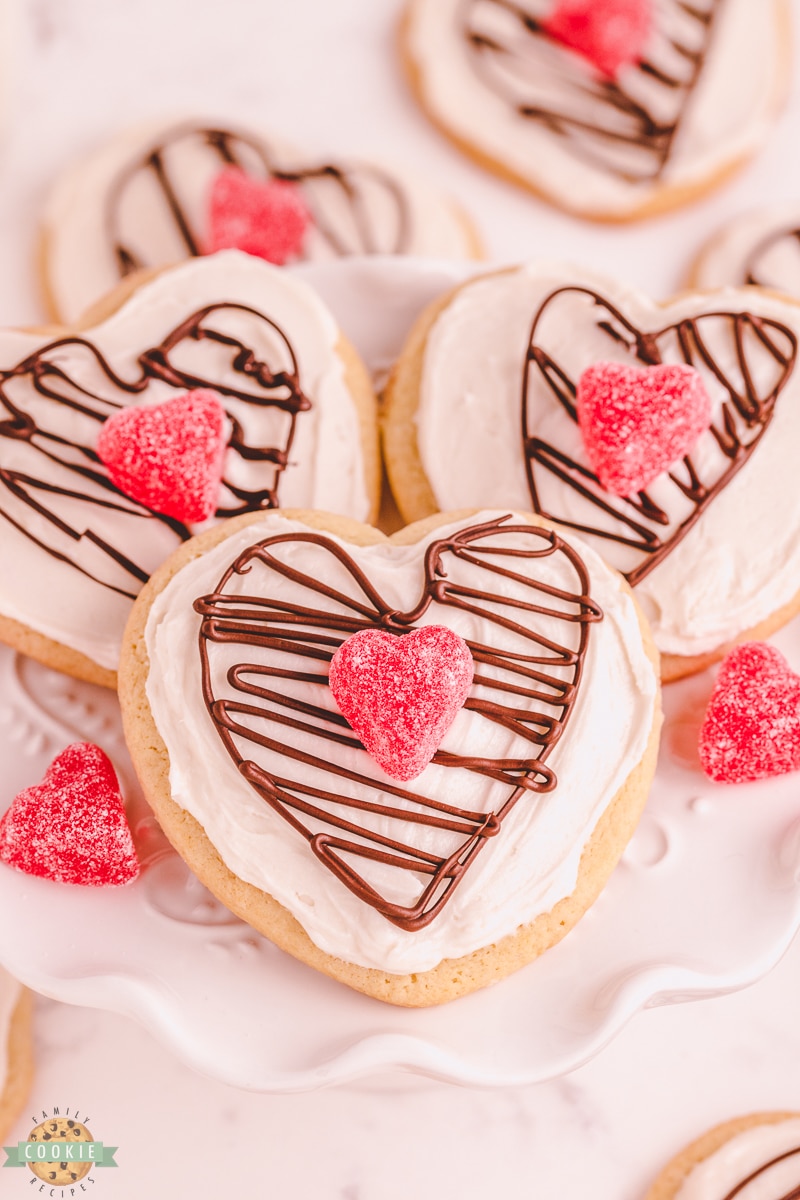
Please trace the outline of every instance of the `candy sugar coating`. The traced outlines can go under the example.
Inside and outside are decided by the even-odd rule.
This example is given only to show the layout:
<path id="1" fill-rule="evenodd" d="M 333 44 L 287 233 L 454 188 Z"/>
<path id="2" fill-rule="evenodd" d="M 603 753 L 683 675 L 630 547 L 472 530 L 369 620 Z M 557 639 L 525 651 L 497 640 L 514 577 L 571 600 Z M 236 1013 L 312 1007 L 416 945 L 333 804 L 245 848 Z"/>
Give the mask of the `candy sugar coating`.
<path id="1" fill-rule="evenodd" d="M 592 62 L 602 74 L 614 78 L 623 67 L 641 60 L 652 26 L 652 0 L 557 0 L 544 23 L 545 30 L 552 37 Z"/>
<path id="2" fill-rule="evenodd" d="M 751 642 L 735 647 L 722 663 L 700 731 L 699 752 L 704 771 L 715 781 L 733 783 L 759 779 L 800 769 L 800 677 L 793 672 L 781 652 L 767 643 Z"/>
<path id="3" fill-rule="evenodd" d="M 161 403 L 128 408 L 114 414 L 104 424 L 97 439 L 97 451 L 115 485 L 127 495 L 149 508 L 187 523 L 203 521 L 215 513 L 228 438 L 225 411 L 218 394 L 210 389 L 196 389 Z"/>
<path id="4" fill-rule="evenodd" d="M 114 886 L 129 883 L 139 875 L 139 866 L 114 768 L 103 751 L 91 743 L 74 743 L 66 748 L 50 765 L 41 783 L 20 792 L 0 820 L 0 860 L 25 873 L 64 883 L 94 886 Z"/>
<path id="5" fill-rule="evenodd" d="M 663 364 L 642 368 L 617 362 L 596 362 L 582 372 L 578 382 L 576 400 L 579 427 L 588 459 L 602 486 L 608 491 L 621 496 L 631 496 L 641 491 L 688 453 L 711 422 L 711 401 L 702 378 L 696 368 L 683 364 Z"/>
<path id="6" fill-rule="evenodd" d="M 443 626 L 427 626 L 402 636 L 375 629 L 363 630 L 347 639 L 336 652 L 330 664 L 329 683 L 335 701 L 367 751 L 390 777 L 407 782 L 421 773 L 432 758 L 468 695 L 474 675 L 474 663 L 468 647 L 459 636 Z"/>
<path id="7" fill-rule="evenodd" d="M 209 194 L 207 218 L 208 230 L 206 254 L 226 249 L 238 249 L 277 265 L 283 265 L 288 261 L 301 255 L 306 231 L 310 223 L 310 213 L 299 189 L 293 183 L 275 179 L 263 180 L 254 178 L 237 168 L 226 168 L 215 177 Z"/>

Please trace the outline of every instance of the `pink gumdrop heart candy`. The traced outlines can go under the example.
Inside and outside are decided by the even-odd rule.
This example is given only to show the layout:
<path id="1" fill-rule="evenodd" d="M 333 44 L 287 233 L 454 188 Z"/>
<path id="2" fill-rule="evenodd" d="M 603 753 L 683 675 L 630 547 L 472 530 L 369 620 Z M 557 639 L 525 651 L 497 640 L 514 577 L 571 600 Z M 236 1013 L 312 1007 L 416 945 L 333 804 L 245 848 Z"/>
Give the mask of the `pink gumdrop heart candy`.
<path id="1" fill-rule="evenodd" d="M 367 751 L 390 777 L 407 782 L 421 773 L 433 757 L 447 731 L 466 700 L 472 683 L 475 666 L 467 644 L 457 634 L 442 626 L 426 626 L 400 636 L 375 629 L 363 630 L 349 638 L 337 649 L 330 664 L 329 683 L 335 701 Z"/>
<path id="2" fill-rule="evenodd" d="M 266 180 L 256 179 L 237 168 L 226 168 L 215 177 L 209 194 L 207 219 L 208 227 L 206 254 L 225 249 L 238 249 L 280 266 L 301 255 L 306 231 L 310 223 L 310 213 L 298 188 L 290 182 L 272 179 Z"/>
<path id="3" fill-rule="evenodd" d="M 602 486 L 616 495 L 630 496 L 642 491 L 663 472 L 679 461 L 692 447 L 711 422 L 711 402 L 702 378 L 696 368 L 683 364 L 664 364 L 642 368 L 617 362 L 597 362 L 580 375 L 576 398 L 578 422 L 588 459 Z"/>
<path id="4" fill-rule="evenodd" d="M 19 793 L 0 821 L 0 859 L 21 872 L 63 883 L 97 886 L 126 885 L 139 875 L 139 866 L 114 768 L 102 749 L 90 743 L 74 743 L 66 748 L 50 765 L 41 783 Z"/>
<path id="5" fill-rule="evenodd" d="M 227 443 L 226 414 L 217 393 L 209 389 L 196 389 L 161 403 L 128 408 L 115 413 L 104 423 L 97 440 L 97 453 L 107 468 L 111 480 L 121 491 L 146 507 L 186 523 L 202 522 L 216 511 Z"/>
<path id="6" fill-rule="evenodd" d="M 701 763 L 706 774 L 715 781 L 733 783 L 759 779 L 800 769 L 800 678 L 792 671 L 783 655 L 774 647 L 766 643 L 752 642 L 735 647 L 726 657 L 721 666 L 700 731 L 699 748 Z"/>
<path id="7" fill-rule="evenodd" d="M 595 65 L 600 72 L 610 78 L 614 78 L 622 67 L 641 60 L 652 26 L 652 0 L 557 0 L 544 23 L 544 29 L 551 37 L 580 54 Z"/>

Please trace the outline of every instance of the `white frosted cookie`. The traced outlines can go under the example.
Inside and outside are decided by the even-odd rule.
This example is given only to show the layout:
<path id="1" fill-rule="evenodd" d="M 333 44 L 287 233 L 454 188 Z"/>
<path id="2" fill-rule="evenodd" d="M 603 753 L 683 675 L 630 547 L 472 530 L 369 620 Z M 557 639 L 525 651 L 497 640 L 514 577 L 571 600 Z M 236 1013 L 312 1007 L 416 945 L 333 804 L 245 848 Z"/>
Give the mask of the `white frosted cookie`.
<path id="1" fill-rule="evenodd" d="M 125 734 L 142 786 L 166 834 L 202 881 L 229 907 L 291 954 L 359 990 L 400 1005 L 438 1004 L 504 977 L 549 947 L 572 927 L 603 887 L 639 819 L 654 768 L 660 718 L 658 672 L 652 647 L 628 587 L 593 551 L 522 516 L 496 510 L 434 518 L 387 538 L 372 528 L 314 513 L 283 513 L 240 519 L 189 542 L 153 578 L 133 609 L 119 674 Z M 365 628 L 400 634 L 428 625 L 444 626 L 465 640 L 476 664 L 472 690 L 429 765 L 409 783 L 390 778 L 364 750 L 333 702 L 328 685 L 328 662 L 343 639 Z"/>
<path id="2" fill-rule="evenodd" d="M 800 203 L 790 202 L 748 212 L 735 218 L 720 229 L 701 252 L 691 272 L 691 284 L 698 288 L 716 288 L 728 285 L 757 285 L 800 298 Z"/>
<path id="3" fill-rule="evenodd" d="M 68 170 L 57 182 L 48 200 L 43 221 L 43 267 L 47 297 L 57 319 L 72 321 L 132 270 L 169 264 L 204 252 L 207 243 L 209 194 L 216 175 L 235 164 L 255 179 L 284 179 L 298 189 L 311 217 L 299 258 L 316 261 L 354 254 L 401 254 L 445 258 L 473 258 L 481 255 L 480 238 L 460 207 L 411 174 L 374 163 L 313 159 L 260 130 L 205 121 L 161 122 L 125 131 Z"/>
<path id="4" fill-rule="evenodd" d="M 0 966 L 0 1140 L 4 1139 L 26 1103 L 31 1087 L 33 1072 L 31 1020 L 31 995 L 6 971 Z"/>
<path id="5" fill-rule="evenodd" d="M 115 487 L 97 453 L 98 434 L 107 418 L 127 406 L 156 403 L 199 388 L 216 391 L 226 412 L 228 442 L 218 494 L 217 517 L 289 503 L 326 508 L 358 519 L 370 519 L 377 507 L 379 472 L 375 402 L 365 370 L 315 292 L 286 272 L 236 251 L 188 261 L 134 287 L 122 302 L 112 296 L 84 331 L 0 331 L 0 561 L 0 637 L 54 667 L 113 686 L 122 633 L 132 602 L 147 577 L 194 530 L 172 517 L 160 515 Z"/>
<path id="6" fill-rule="evenodd" d="M 406 521 L 473 504 L 527 505 L 557 523 L 574 528 L 632 582 L 664 659 L 665 679 L 706 666 L 742 635 L 760 637 L 789 618 L 800 604 L 800 494 L 796 486 L 796 447 L 800 442 L 800 377 L 795 369 L 800 307 L 752 288 L 683 297 L 663 306 L 624 286 L 563 265 L 531 265 L 474 280 L 447 296 L 421 317 L 396 367 L 387 392 L 385 448 L 391 486 Z M 602 360 L 635 364 L 692 363 L 700 373 L 711 400 L 712 423 L 688 456 L 657 477 L 644 493 L 626 499 L 604 490 L 590 465 L 574 413 L 575 386 L 584 369 Z"/>
<path id="7" fill-rule="evenodd" d="M 757 1113 L 731 1120 L 713 1128 L 682 1151 L 667 1165 L 647 1193 L 646 1200 L 735 1200 L 790 1200 L 800 1190 L 800 1113 L 780 1111 Z"/>
<path id="8" fill-rule="evenodd" d="M 581 8 L 575 0 L 409 0 L 402 32 L 402 48 L 414 90 L 428 114 L 445 133 L 484 165 L 525 185 L 566 210 L 591 218 L 619 220 L 643 216 L 686 202 L 725 177 L 760 148 L 783 98 L 788 78 L 788 18 L 784 0 L 694 0 L 638 0 L 649 15 L 649 31 L 639 54 L 609 73 L 550 33 L 557 11 Z M 585 9 L 601 9 L 605 0 L 585 0 Z M 617 0 L 609 7 L 635 9 Z"/>

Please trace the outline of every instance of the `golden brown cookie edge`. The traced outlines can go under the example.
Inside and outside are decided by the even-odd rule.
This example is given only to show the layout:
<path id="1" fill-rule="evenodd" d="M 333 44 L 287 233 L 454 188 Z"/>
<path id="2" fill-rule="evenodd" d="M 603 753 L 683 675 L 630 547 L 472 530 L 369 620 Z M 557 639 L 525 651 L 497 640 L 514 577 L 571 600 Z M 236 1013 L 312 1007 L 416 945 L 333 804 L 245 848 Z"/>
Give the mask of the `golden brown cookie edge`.
<path id="1" fill-rule="evenodd" d="M 198 821 L 172 801 L 169 795 L 169 757 L 146 702 L 145 685 L 149 664 L 145 642 L 145 627 L 154 598 L 182 567 L 260 516 L 254 513 L 207 532 L 180 548 L 147 583 L 134 606 L 124 640 L 120 674 L 120 697 L 126 738 L 143 790 L 168 839 L 202 882 L 228 908 L 295 958 L 366 995 L 401 1006 L 416 1007 L 441 1004 L 508 976 L 556 943 L 572 928 L 600 894 L 635 829 L 644 806 L 655 769 L 662 715 L 657 703 L 646 752 L 602 814 L 581 856 L 577 888 L 549 911 L 498 942 L 456 959 L 447 959 L 431 970 L 400 976 L 351 964 L 318 949 L 294 917 L 269 894 L 238 878 L 225 865 Z M 438 514 L 387 539 L 375 529 L 340 518 L 301 510 L 285 510 L 277 514 L 338 535 L 358 546 L 388 541 L 409 545 L 441 525 L 470 516 L 470 512 Z M 658 675 L 658 655 L 646 624 L 636 604 L 645 647 Z M 525 514 L 532 525 L 549 524 Z"/>

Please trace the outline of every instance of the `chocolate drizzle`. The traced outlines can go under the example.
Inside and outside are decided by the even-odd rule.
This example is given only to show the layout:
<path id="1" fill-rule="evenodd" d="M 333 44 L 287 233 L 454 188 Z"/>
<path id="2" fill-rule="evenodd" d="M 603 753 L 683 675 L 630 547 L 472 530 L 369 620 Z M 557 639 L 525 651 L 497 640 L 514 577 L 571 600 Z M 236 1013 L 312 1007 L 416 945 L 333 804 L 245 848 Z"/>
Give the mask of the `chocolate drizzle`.
<path id="1" fill-rule="evenodd" d="M 529 485 L 535 511 L 559 523 L 631 549 L 637 564 L 625 574 L 632 586 L 639 582 L 671 552 L 754 452 L 772 418 L 777 400 L 794 369 L 798 344 L 795 332 L 778 321 L 746 312 L 708 311 L 648 333 L 638 329 L 611 303 L 591 288 L 566 286 L 547 296 L 534 318 L 525 361 L 522 402 L 522 440 Z M 603 490 L 596 475 L 567 448 L 574 445 L 577 416 L 574 402 L 579 374 L 593 359 L 565 366 L 548 350 L 547 320 L 556 308 L 584 296 L 587 309 L 577 319 L 586 320 L 609 341 L 608 353 L 593 352 L 594 361 L 619 357 L 623 347 L 631 359 L 645 365 L 676 361 L 690 364 L 702 372 L 712 397 L 723 397 L 719 412 L 704 439 L 713 439 L 717 447 L 713 466 L 701 471 L 694 451 L 659 480 L 659 498 L 647 491 L 623 500 Z M 536 435 L 536 422 L 542 419 L 541 397 L 549 395 L 565 416 L 564 447 Z M 577 520 L 558 507 L 556 491 L 548 503 L 543 498 L 543 485 L 554 478 L 585 502 L 586 520 Z M 734 365 L 725 369 L 715 348 L 721 345 Z M 757 367 L 770 378 L 760 386 L 756 384 Z M 672 497 L 668 504 L 663 481 L 670 481 Z M 577 315 L 572 306 L 568 318 L 574 330 Z M 573 335 L 573 344 L 580 346 L 580 337 Z"/>
<path id="2" fill-rule="evenodd" d="M 233 165 L 258 178 L 283 180 L 298 185 L 311 213 L 314 233 L 330 256 L 409 252 L 410 238 L 408 203 L 399 184 L 387 173 L 376 167 L 363 164 L 351 166 L 327 162 L 302 165 L 281 162 L 267 142 L 247 132 L 184 124 L 168 131 L 127 165 L 115 179 L 107 194 L 104 217 L 107 238 L 121 277 L 137 269 L 161 264 L 163 256 L 146 244 L 143 234 L 135 246 L 125 230 L 124 209 L 129 200 L 133 213 L 141 212 L 141 184 L 154 184 L 164 225 L 172 227 L 186 256 L 202 255 L 205 239 L 203 202 L 206 194 L 192 196 L 181 174 L 180 155 L 189 152 L 201 158 L 206 189 L 219 171 Z M 378 232 L 366 197 L 378 191 L 382 209 L 390 218 L 390 234 Z"/>
<path id="3" fill-rule="evenodd" d="M 0 518 L 41 550 L 109 591 L 133 600 L 153 567 L 192 532 L 175 519 L 154 513 L 120 491 L 108 477 L 94 449 L 98 427 L 110 415 L 159 384 L 158 398 L 166 398 L 165 388 L 213 387 L 224 399 L 232 429 L 219 518 L 277 505 L 279 479 L 287 464 L 298 415 L 312 407 L 301 386 L 293 347 L 275 323 L 253 308 L 233 303 L 216 303 L 194 312 L 159 343 L 139 354 L 132 378 L 119 374 L 96 345 L 85 337 L 65 336 L 45 344 L 11 368 L 0 371 Z M 263 428 L 262 411 L 275 410 L 269 430 L 280 433 L 280 440 L 268 445 L 252 438 L 253 426 Z M 241 463 L 254 464 L 261 487 L 241 486 Z M 141 535 L 147 525 L 144 558 L 136 560 L 131 547 Z"/>
<path id="4" fill-rule="evenodd" d="M 772 232 L 760 240 L 752 249 L 745 263 L 743 283 L 757 286 L 782 288 L 794 294 L 800 287 L 800 228 L 784 228 Z M 782 242 L 793 246 L 796 258 L 794 275 L 791 279 L 771 277 L 766 268 L 766 261 L 771 252 Z"/>
<path id="5" fill-rule="evenodd" d="M 319 532 L 277 534 L 247 548 L 226 571 L 215 591 L 196 601 L 204 699 L 215 728 L 240 773 L 256 791 L 307 842 L 318 859 L 358 897 L 405 931 L 421 930 L 437 916 L 476 857 L 518 801 L 553 791 L 557 780 L 546 759 L 564 731 L 580 687 L 590 625 L 603 617 L 588 593 L 589 577 L 580 557 L 556 533 L 504 518 L 465 528 L 429 545 L 424 554 L 420 600 L 408 611 L 397 611 L 379 594 L 366 573 L 337 541 Z M 489 624 L 492 644 L 467 640 L 476 665 L 474 685 L 465 707 L 479 719 L 471 740 L 473 755 L 438 750 L 434 766 L 463 774 L 462 794 L 476 796 L 473 775 L 492 781 L 483 812 L 446 804 L 429 794 L 437 771 L 428 767 L 425 792 L 392 783 L 366 755 L 336 707 L 327 686 L 327 667 L 336 649 L 350 635 L 365 628 L 381 628 L 401 636 L 438 608 L 470 614 Z M 498 724 L 528 743 L 531 751 L 524 758 L 502 759 L 474 754 Z M 415 896 L 406 904 L 379 892 L 364 875 L 372 862 L 398 869 L 400 892 Z M 562 560 L 565 584 L 561 588 L 535 578 L 536 561 L 555 557 Z M 290 551 L 297 546 L 315 546 L 319 556 L 312 575 L 293 565 Z M 420 847 L 408 842 L 408 827 L 420 829 Z M 267 767 L 248 756 L 258 748 L 266 751 Z M 504 599 L 492 589 L 499 578 L 510 592 Z M 253 581 L 246 595 L 235 581 L 245 575 Z M 239 646 L 249 651 L 246 661 L 238 661 Z M 294 743 L 310 737 L 308 750 Z M 282 580 L 293 585 L 289 600 Z"/>
<path id="6" fill-rule="evenodd" d="M 522 121 L 534 123 L 554 135 L 576 157 L 633 185 L 657 182 L 666 168 L 682 121 L 703 66 L 711 38 L 715 16 L 723 0 L 666 0 L 660 5 L 647 59 L 624 69 L 616 80 L 603 76 L 589 62 L 551 37 L 546 30 L 546 10 L 534 0 L 463 0 L 461 25 L 472 65 L 483 84 L 504 100 Z"/>
<path id="7" fill-rule="evenodd" d="M 749 1184 L 763 1175 L 773 1167 L 786 1160 L 800 1155 L 800 1147 L 787 1151 L 774 1157 L 760 1166 L 743 1179 L 720 1200 L 735 1200 Z M 774 1200 L 800 1200 L 800 1177 L 796 1186 L 791 1187 L 789 1191 L 780 1196 L 775 1195 Z"/>

